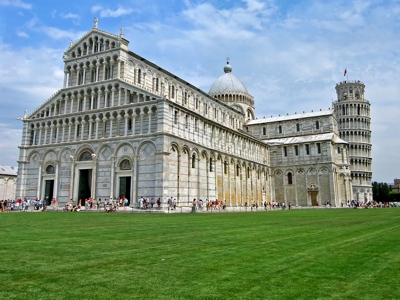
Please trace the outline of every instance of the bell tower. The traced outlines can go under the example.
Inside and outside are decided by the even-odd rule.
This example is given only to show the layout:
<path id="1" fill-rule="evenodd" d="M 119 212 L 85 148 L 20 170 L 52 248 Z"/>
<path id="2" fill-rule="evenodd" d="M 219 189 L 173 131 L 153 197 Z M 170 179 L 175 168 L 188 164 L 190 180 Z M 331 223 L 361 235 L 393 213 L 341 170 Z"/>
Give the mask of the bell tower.
<path id="1" fill-rule="evenodd" d="M 339 129 L 339 136 L 349 144 L 349 156 L 354 199 L 363 202 L 372 201 L 372 175 L 371 130 L 370 103 L 364 98 L 365 86 L 361 81 L 351 81 L 347 80 L 336 84 L 337 99 L 333 104 L 334 109 Z"/>

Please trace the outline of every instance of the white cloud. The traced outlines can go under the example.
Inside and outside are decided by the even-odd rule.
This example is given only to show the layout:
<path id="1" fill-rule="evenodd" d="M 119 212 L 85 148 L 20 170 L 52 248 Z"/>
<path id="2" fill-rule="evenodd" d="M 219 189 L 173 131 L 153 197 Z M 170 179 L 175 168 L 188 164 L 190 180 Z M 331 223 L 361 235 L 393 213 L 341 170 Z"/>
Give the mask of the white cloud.
<path id="1" fill-rule="evenodd" d="M 17 36 L 25 38 L 29 38 L 29 36 L 26 32 L 18 30 L 17 32 Z"/>
<path id="2" fill-rule="evenodd" d="M 61 18 L 68 20 L 72 20 L 72 24 L 77 25 L 79 24 L 80 20 L 81 19 L 79 15 L 71 13 L 64 13 L 60 14 Z"/>
<path id="3" fill-rule="evenodd" d="M 75 20 L 80 19 L 79 15 L 71 13 L 61 13 L 60 16 L 65 19 L 70 19 Z"/>
<path id="4" fill-rule="evenodd" d="M 20 8 L 30 10 L 32 8 L 32 4 L 26 3 L 19 0 L 0 0 L 0 5 L 4 6 L 8 6 Z"/>
<path id="5" fill-rule="evenodd" d="M 129 8 L 123 8 L 123 7 L 119 5 L 118 8 L 113 10 L 109 8 L 104 8 L 101 6 L 93 6 L 91 9 L 92 13 L 100 13 L 100 17 L 104 17 L 105 18 L 110 17 L 114 18 L 129 14 L 133 12 L 133 9 Z"/>
<path id="6" fill-rule="evenodd" d="M 67 30 L 63 30 L 58 28 L 46 26 L 42 26 L 38 28 L 38 29 L 45 34 L 51 38 L 57 40 L 76 40 L 82 36 L 86 32 L 75 32 Z"/>

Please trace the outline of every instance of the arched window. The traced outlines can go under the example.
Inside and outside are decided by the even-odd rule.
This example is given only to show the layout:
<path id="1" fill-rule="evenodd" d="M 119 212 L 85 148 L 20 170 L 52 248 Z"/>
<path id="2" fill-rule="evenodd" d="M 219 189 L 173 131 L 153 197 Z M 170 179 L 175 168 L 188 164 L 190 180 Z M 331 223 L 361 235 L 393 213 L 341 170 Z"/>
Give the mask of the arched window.
<path id="1" fill-rule="evenodd" d="M 121 161 L 120 165 L 120 169 L 123 170 L 131 170 L 131 164 L 129 160 L 127 159 L 125 159 Z"/>
<path id="2" fill-rule="evenodd" d="M 50 165 L 46 167 L 46 174 L 55 174 L 55 169 L 53 165 Z"/>
<path id="3" fill-rule="evenodd" d="M 87 161 L 92 160 L 92 154 L 88 151 L 86 151 L 82 153 L 79 158 L 79 161 Z"/>
<path id="4" fill-rule="evenodd" d="M 141 69 L 138 69 L 138 77 L 137 75 L 138 79 L 138 84 L 142 83 L 141 82 Z"/>
<path id="5" fill-rule="evenodd" d="M 196 161 L 196 157 L 194 153 L 192 156 L 192 168 L 195 168 L 196 167 L 196 163 L 195 165 Z"/>
<path id="6" fill-rule="evenodd" d="M 287 175 L 288 180 L 288 184 L 291 185 L 293 184 L 292 172 L 291 174 L 290 171 Z"/>
<path id="7" fill-rule="evenodd" d="M 209 171 L 212 172 L 213 172 L 213 158 L 210 158 L 209 165 L 210 163 L 210 166 Z"/>

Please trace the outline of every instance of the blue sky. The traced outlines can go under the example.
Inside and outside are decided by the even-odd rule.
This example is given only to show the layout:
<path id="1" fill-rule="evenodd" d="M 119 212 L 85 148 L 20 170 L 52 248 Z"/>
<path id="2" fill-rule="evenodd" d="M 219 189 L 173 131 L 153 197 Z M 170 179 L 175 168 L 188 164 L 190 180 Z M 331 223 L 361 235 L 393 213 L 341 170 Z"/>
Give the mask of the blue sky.
<path id="1" fill-rule="evenodd" d="M 328 109 L 336 98 L 335 84 L 346 79 L 342 73 L 347 67 L 349 80 L 360 80 L 366 84 L 366 98 L 371 102 L 373 154 L 373 181 L 392 182 L 394 178 L 400 177 L 400 162 L 398 154 L 400 149 L 399 129 L 400 97 L 400 0 L 373 1 L 261 0 L 204 0 L 165 1 L 147 0 L 95 1 L 58 0 L 41 2 L 25 0 L 0 0 L 0 165 L 16 166 L 21 135 L 21 123 L 15 119 L 23 116 L 24 108 L 31 112 L 63 86 L 63 53 L 68 47 L 70 40 L 75 41 L 92 28 L 94 16 L 99 17 L 99 29 L 117 34 L 122 25 L 131 50 L 206 91 L 223 72 L 225 61 L 228 56 L 234 73 L 245 85 L 255 99 L 257 118 L 267 116 L 323 109 Z"/>

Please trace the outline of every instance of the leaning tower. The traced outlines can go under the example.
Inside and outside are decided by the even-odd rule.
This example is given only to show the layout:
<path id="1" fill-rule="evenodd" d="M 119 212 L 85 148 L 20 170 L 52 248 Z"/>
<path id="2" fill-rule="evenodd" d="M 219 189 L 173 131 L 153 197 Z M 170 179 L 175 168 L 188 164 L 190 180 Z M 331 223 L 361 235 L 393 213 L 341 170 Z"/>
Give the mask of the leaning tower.
<path id="1" fill-rule="evenodd" d="M 372 161 L 371 148 L 371 132 L 370 103 L 364 98 L 365 86 L 361 81 L 351 81 L 347 80 L 336 84 L 337 99 L 333 104 L 339 128 L 339 136 L 349 144 L 349 154 L 353 191 L 353 196 L 354 200 L 363 201 L 367 201 L 372 200 L 372 170 L 371 165 Z"/>

